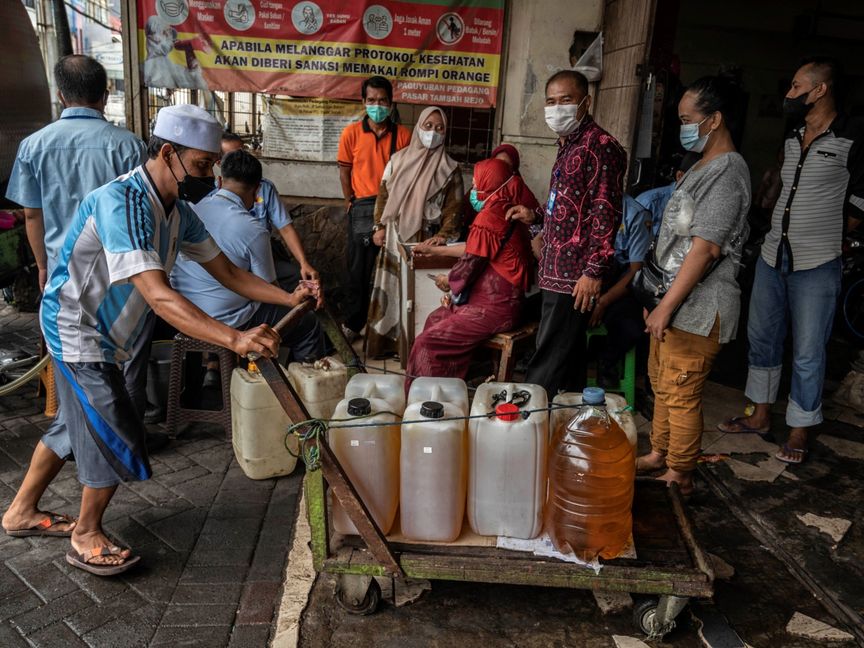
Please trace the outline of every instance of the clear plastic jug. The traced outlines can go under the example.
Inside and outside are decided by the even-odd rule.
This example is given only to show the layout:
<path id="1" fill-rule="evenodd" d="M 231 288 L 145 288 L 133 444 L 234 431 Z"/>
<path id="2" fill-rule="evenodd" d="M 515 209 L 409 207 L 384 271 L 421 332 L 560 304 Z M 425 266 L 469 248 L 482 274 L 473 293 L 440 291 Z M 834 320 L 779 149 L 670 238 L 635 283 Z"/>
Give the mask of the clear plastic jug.
<path id="1" fill-rule="evenodd" d="M 295 362 L 288 365 L 288 380 L 303 402 L 312 417 L 325 420 L 330 419 L 337 404 L 343 399 L 347 381 L 347 368 L 338 358 L 330 356 L 312 363 L 303 363 Z"/>
<path id="2" fill-rule="evenodd" d="M 441 402 L 448 402 L 457 406 L 464 415 L 468 416 L 469 406 L 468 390 L 465 381 L 459 378 L 442 378 L 422 377 L 414 380 L 411 385 L 407 400 L 407 404 L 420 403 L 428 401 Z"/>
<path id="3" fill-rule="evenodd" d="M 504 536 L 527 539 L 535 537 L 541 532 L 543 523 L 543 508 L 546 496 L 546 471 L 548 436 L 547 394 L 541 386 L 527 384 L 489 383 L 479 386 L 475 394 L 471 411 L 472 417 L 495 411 L 491 418 L 472 418 L 469 422 L 469 454 L 467 512 L 469 523 L 473 531 L 480 535 Z M 522 411 L 543 409 L 523 417 Z"/>
<path id="4" fill-rule="evenodd" d="M 550 448 L 548 497 L 545 515 L 545 526 L 556 549 L 566 554 L 573 553 L 589 562 L 598 556 L 608 559 L 618 556 L 628 548 L 632 532 L 632 508 L 635 474 L 634 452 L 624 432 L 606 410 L 603 389 L 588 387 L 583 393 L 583 405 L 569 422 L 555 430 Z"/>
<path id="5" fill-rule="evenodd" d="M 259 373 L 238 368 L 233 371 L 230 387 L 232 434 L 232 443 L 238 463 L 246 475 L 252 479 L 265 479 L 289 474 L 294 470 L 297 460 L 286 448 L 285 441 L 288 428 L 292 423 L 277 400 L 272 390 Z M 296 456 L 298 449 L 297 439 L 292 435 L 287 442 Z"/>
<path id="6" fill-rule="evenodd" d="M 372 516 L 383 533 L 389 533 L 395 518 L 399 502 L 399 462 L 400 442 L 399 417 L 386 412 L 392 410 L 392 403 L 379 398 L 346 398 L 337 405 L 333 415 L 334 420 L 358 418 L 357 424 L 376 423 L 386 423 L 386 426 L 356 427 L 344 422 L 334 422 L 328 432 L 328 440 L 332 450 Z M 331 498 L 332 517 L 334 530 L 343 534 L 357 534 L 356 528 L 336 499 Z"/>
<path id="7" fill-rule="evenodd" d="M 345 390 L 344 398 L 348 400 L 355 398 L 374 398 L 386 400 L 389 405 L 389 410 L 400 415 L 405 411 L 405 404 L 404 376 L 395 374 L 371 374 L 357 373 L 349 380 Z"/>
<path id="8" fill-rule="evenodd" d="M 607 411 L 623 430 L 635 452 L 637 441 L 637 429 L 633 414 L 624 397 L 618 394 L 606 393 L 605 396 Z M 553 409 L 550 418 L 550 434 L 571 420 L 576 413 L 575 409 Z M 584 395 L 580 392 L 567 392 L 556 395 L 553 400 L 553 405 L 562 405 L 571 406 L 582 405 Z"/>
<path id="9" fill-rule="evenodd" d="M 418 541 L 451 542 L 460 537 L 463 521 L 466 495 L 467 467 L 466 420 L 437 420 L 465 416 L 455 404 L 430 401 L 408 405 L 403 420 L 420 422 L 403 424 L 401 436 L 400 473 L 400 517 L 402 534 L 407 538 Z"/>

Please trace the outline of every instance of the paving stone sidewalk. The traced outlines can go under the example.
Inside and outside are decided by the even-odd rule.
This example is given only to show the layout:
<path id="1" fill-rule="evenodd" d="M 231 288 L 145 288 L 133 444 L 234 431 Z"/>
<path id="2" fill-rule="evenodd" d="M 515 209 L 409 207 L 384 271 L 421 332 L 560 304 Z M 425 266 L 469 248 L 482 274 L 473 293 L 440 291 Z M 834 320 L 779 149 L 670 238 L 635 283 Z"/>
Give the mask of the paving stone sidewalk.
<path id="1" fill-rule="evenodd" d="M 266 647 L 279 601 L 286 558 L 291 544 L 301 473 L 275 480 L 253 481 L 246 478 L 234 459 L 232 447 L 218 427 L 192 426 L 177 440 L 151 457 L 154 477 L 146 482 L 121 485 L 105 516 L 106 532 L 142 555 L 142 564 L 120 578 L 99 578 L 66 565 L 67 538 L 15 539 L 0 533 L 0 647 L 49 646 L 108 648 L 139 646 Z M 49 421 L 41 414 L 45 399 L 36 398 L 34 389 L 26 387 L 12 395 L 0 398 L 0 510 L 5 510 L 19 486 L 34 447 Z M 39 331 L 34 314 L 18 314 L 9 307 L 0 310 L 0 349 L 34 347 Z M 75 477 L 74 465 L 66 465 L 42 501 L 43 508 L 76 515 L 80 501 L 80 486 Z"/>

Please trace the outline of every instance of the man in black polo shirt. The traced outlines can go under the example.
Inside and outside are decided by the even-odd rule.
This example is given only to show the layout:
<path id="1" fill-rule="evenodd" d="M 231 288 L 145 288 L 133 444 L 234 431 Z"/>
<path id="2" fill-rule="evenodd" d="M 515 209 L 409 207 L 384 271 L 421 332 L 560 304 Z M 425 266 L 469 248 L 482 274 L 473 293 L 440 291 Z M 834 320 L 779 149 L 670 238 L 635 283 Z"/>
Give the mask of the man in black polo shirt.
<path id="1" fill-rule="evenodd" d="M 845 226 L 855 227 L 864 215 L 864 126 L 837 114 L 836 96 L 840 78 L 837 62 L 823 57 L 806 60 L 797 71 L 784 101 L 784 111 L 803 125 L 796 127 L 785 139 L 785 159 L 781 174 L 782 190 L 773 212 L 771 229 L 765 239 L 757 266 L 750 306 L 748 333 L 750 348 L 746 395 L 755 405 L 755 411 L 749 417 L 735 417 L 718 426 L 723 432 L 768 432 L 770 425 L 770 406 L 777 398 L 788 318 L 792 328 L 793 365 L 791 390 L 785 415 L 790 435 L 776 455 L 779 460 L 796 465 L 806 458 L 809 429 L 822 421 L 821 402 L 826 363 L 826 352 L 841 282 L 841 245 Z"/>

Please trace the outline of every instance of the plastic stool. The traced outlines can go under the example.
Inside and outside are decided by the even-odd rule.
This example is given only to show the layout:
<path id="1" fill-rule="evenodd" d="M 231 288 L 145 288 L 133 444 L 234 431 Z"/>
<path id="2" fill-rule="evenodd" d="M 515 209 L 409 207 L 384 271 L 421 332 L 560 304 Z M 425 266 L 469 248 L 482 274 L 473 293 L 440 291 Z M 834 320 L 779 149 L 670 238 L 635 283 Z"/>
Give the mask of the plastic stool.
<path id="1" fill-rule="evenodd" d="M 608 391 L 620 393 L 624 395 L 628 405 L 635 407 L 636 373 L 636 349 L 634 345 L 626 354 L 622 363 L 623 367 L 619 367 L 619 373 L 623 376 L 616 386 L 608 388 Z M 586 332 L 586 350 L 592 337 L 605 337 L 609 334 L 604 324 L 600 325 Z M 588 386 L 596 386 L 596 379 L 589 378 L 587 382 Z"/>
<path id="2" fill-rule="evenodd" d="M 214 423 L 222 426 L 227 440 L 231 439 L 231 410 L 230 385 L 232 373 L 237 364 L 237 355 L 231 351 L 179 333 L 175 336 L 171 357 L 166 424 L 166 428 L 170 438 L 176 438 L 178 428 L 184 424 L 194 422 Z M 222 408 L 213 410 L 184 407 L 181 403 L 186 355 L 191 352 L 206 354 L 211 353 L 218 355 L 220 368 Z"/>

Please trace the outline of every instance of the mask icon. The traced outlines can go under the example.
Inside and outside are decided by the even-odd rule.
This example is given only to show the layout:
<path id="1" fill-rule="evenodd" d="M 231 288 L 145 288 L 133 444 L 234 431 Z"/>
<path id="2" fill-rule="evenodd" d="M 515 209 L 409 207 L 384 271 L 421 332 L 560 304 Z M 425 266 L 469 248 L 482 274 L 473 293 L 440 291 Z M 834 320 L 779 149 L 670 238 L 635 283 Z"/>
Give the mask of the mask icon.
<path id="1" fill-rule="evenodd" d="M 165 14 L 170 17 L 173 18 L 179 17 L 186 9 L 186 5 L 182 2 L 176 1 L 172 2 L 168 0 L 160 0 L 160 5 Z"/>

